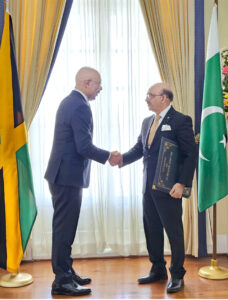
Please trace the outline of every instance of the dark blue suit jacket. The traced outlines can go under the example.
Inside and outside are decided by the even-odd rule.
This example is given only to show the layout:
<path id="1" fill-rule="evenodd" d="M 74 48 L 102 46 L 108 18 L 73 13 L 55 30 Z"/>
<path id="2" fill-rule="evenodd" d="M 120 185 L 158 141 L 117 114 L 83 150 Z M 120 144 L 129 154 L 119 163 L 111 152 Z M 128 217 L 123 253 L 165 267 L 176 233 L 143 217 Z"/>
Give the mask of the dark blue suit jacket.
<path id="1" fill-rule="evenodd" d="M 196 163 L 196 147 L 192 125 L 192 119 L 188 116 L 182 114 L 171 107 L 160 124 L 157 130 L 150 149 L 148 149 L 147 143 L 149 132 L 155 116 L 147 117 L 143 122 L 141 131 L 137 142 L 133 148 L 123 155 L 123 166 L 131 163 L 143 157 L 144 157 L 143 193 L 145 191 L 147 179 L 152 188 L 152 186 L 156 168 L 161 140 L 161 137 L 165 137 L 177 143 L 179 147 L 181 155 L 181 159 L 179 167 L 180 173 L 177 183 L 185 184 L 185 186 L 191 187 Z M 164 130 L 168 127 L 171 130 Z"/>
<path id="2" fill-rule="evenodd" d="M 61 103 L 57 111 L 54 136 L 53 145 L 47 169 L 44 177 L 51 183 L 55 183 L 66 186 L 85 188 L 89 186 L 91 161 L 91 159 L 104 164 L 107 160 L 110 153 L 94 146 L 92 142 L 93 128 L 93 119 L 91 110 L 87 102 L 79 92 L 73 90 L 70 95 L 65 98 Z"/>

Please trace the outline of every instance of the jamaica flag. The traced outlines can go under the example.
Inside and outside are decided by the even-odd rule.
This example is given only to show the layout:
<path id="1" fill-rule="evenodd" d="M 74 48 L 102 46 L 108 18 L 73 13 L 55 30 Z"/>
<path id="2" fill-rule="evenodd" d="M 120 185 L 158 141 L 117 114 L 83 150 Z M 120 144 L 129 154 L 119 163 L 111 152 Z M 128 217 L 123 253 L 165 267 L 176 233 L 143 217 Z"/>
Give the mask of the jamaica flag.
<path id="1" fill-rule="evenodd" d="M 5 13 L 3 32 L 0 41 L 0 267 L 7 270 L 9 272 L 16 273 L 18 269 L 27 245 L 32 228 L 37 215 L 37 211 L 34 194 L 30 161 L 28 151 L 26 129 L 23 116 L 19 83 L 15 58 L 14 45 L 12 22 L 9 14 Z"/>

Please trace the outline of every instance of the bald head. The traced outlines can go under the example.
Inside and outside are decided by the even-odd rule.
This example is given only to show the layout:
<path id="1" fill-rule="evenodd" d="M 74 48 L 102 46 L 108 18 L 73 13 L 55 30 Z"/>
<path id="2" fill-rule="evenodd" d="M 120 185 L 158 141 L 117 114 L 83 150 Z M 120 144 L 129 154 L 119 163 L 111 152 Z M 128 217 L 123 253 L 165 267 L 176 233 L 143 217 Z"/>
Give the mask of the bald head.
<path id="1" fill-rule="evenodd" d="M 168 106 L 170 105 L 170 103 L 173 99 L 173 93 L 170 86 L 166 83 L 162 82 L 161 83 L 157 83 L 152 86 L 149 88 L 147 96 L 146 101 L 150 110 L 154 111 L 157 115 L 158 114 Z"/>
<path id="2" fill-rule="evenodd" d="M 160 82 L 162 83 L 157 83 L 151 87 L 151 88 L 153 87 L 157 89 L 157 91 L 158 89 L 160 94 L 165 94 L 169 99 L 171 102 L 173 99 L 173 93 L 171 88 L 169 84 L 164 82 Z"/>
<path id="3" fill-rule="evenodd" d="M 98 75 L 99 77 L 99 72 L 96 70 L 92 68 L 88 67 L 82 67 L 77 73 L 75 79 L 76 85 L 81 83 L 83 81 L 88 80 L 92 80 L 95 75 Z"/>
<path id="4" fill-rule="evenodd" d="M 75 79 L 76 85 L 75 87 L 82 92 L 87 96 L 89 100 L 93 100 L 101 90 L 102 89 L 101 84 L 101 79 L 100 75 L 98 71 L 92 68 L 88 67 L 82 67 L 77 73 Z"/>

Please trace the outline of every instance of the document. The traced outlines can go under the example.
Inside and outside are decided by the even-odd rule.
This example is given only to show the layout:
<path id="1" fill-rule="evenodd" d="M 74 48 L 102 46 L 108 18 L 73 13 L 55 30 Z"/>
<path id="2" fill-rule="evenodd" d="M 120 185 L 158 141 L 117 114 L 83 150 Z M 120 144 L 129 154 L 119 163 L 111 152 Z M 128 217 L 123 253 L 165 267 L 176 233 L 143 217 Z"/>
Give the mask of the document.
<path id="1" fill-rule="evenodd" d="M 162 137 L 161 142 L 156 170 L 153 184 L 152 189 L 154 189 L 169 193 L 172 188 L 174 184 L 178 182 L 177 180 L 179 176 L 179 163 L 180 157 L 178 145 L 171 140 L 166 138 Z M 183 197 L 187 198 L 190 197 L 191 192 L 191 188 L 189 187 L 185 187 L 183 193 Z"/>

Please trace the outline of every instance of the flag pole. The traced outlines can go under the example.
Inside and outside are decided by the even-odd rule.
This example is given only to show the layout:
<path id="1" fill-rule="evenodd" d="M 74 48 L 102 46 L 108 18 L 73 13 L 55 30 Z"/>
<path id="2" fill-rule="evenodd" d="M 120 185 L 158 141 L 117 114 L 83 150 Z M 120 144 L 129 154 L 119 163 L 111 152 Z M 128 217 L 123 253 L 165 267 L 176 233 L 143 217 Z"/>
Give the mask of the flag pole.
<path id="1" fill-rule="evenodd" d="M 217 216 L 216 211 L 216 202 L 213 206 L 213 250 L 212 259 L 215 260 L 217 259 L 217 228 L 216 224 L 217 220 L 216 221 L 217 217 L 216 219 Z"/>
<path id="2" fill-rule="evenodd" d="M 213 250 L 211 262 L 211 266 L 207 266 L 200 268 L 199 273 L 198 271 L 199 276 L 209 279 L 228 279 L 228 269 L 223 267 L 219 267 L 218 265 L 217 254 L 217 229 L 216 222 L 217 224 L 216 213 L 216 202 L 213 206 L 213 227 L 212 231 L 213 239 L 212 237 L 213 243 Z M 218 0 L 215 0 L 215 3 L 218 7 Z"/>
<path id="3" fill-rule="evenodd" d="M 199 276 L 209 279 L 218 279 L 216 280 L 223 279 L 228 279 L 228 268 L 220 267 L 219 268 L 217 257 L 217 240 L 216 215 L 216 204 L 214 204 L 213 207 L 213 250 L 211 262 L 211 266 L 207 266 L 200 268 L 199 273 L 198 271 Z"/>

